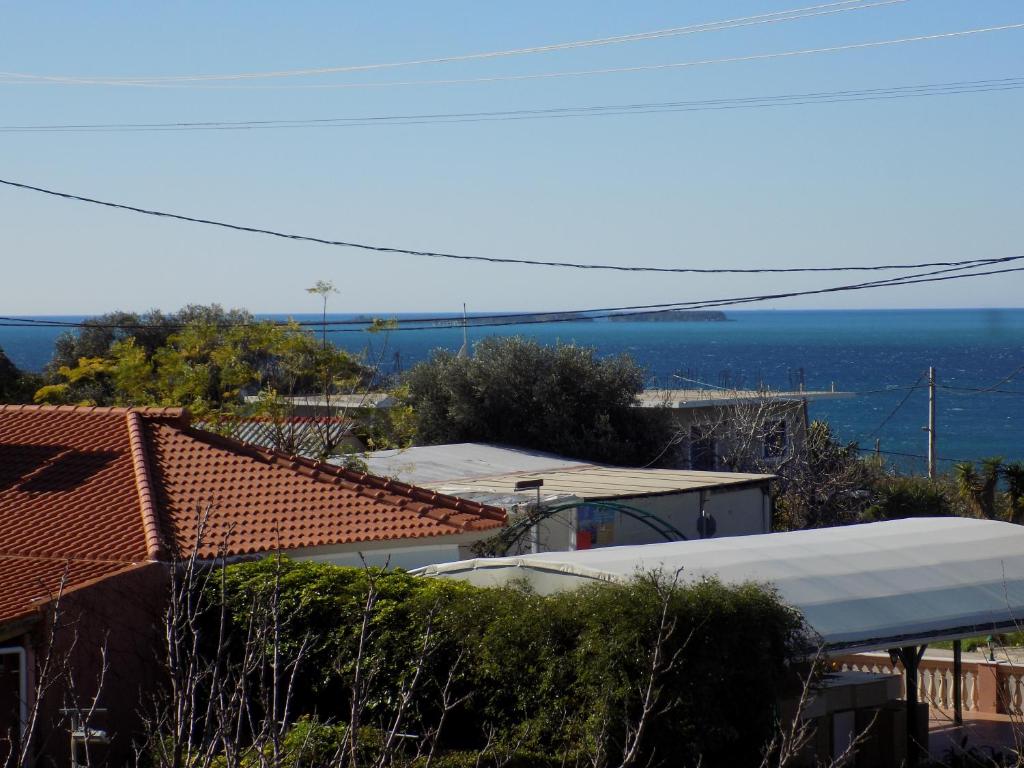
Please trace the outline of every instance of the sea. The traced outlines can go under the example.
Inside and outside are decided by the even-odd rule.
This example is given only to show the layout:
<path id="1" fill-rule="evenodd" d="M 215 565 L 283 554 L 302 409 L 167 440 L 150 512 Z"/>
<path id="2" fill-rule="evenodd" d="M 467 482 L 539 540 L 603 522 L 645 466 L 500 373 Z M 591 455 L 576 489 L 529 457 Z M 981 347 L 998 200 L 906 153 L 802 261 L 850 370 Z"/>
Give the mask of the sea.
<path id="1" fill-rule="evenodd" d="M 903 472 L 924 472 L 927 443 L 927 368 L 936 368 L 937 448 L 940 472 L 955 463 L 994 456 L 1024 461 L 1024 309 L 807 310 L 765 310 L 727 311 L 725 322 L 613 322 L 606 320 L 468 328 L 469 347 L 487 336 L 523 335 L 544 344 L 571 343 L 595 348 L 599 355 L 627 354 L 646 369 L 650 386 L 669 388 L 753 388 L 831 390 L 853 393 L 848 398 L 810 401 L 810 417 L 828 421 L 841 441 L 856 441 L 864 450 L 878 449 Z M 329 334 L 334 343 L 378 361 L 385 372 L 399 374 L 440 348 L 456 351 L 464 344 L 461 327 L 433 327 L 421 330 Z M 39 371 L 49 359 L 58 330 L 50 328 L 0 327 L 0 346 L 20 368 Z M 300 321 L 320 320 L 320 315 L 290 315 Z M 331 314 L 329 320 L 354 319 L 353 315 Z M 403 318 L 402 314 L 382 312 L 373 316 Z M 79 321 L 81 315 L 46 318 Z M 264 315 L 279 320 L 286 315 Z"/>

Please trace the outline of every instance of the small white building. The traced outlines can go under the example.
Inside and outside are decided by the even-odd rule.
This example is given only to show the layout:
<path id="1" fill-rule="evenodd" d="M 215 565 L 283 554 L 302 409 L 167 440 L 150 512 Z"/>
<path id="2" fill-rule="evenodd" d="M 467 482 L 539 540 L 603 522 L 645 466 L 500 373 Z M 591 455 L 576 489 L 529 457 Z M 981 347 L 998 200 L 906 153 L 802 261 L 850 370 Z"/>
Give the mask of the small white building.
<path id="1" fill-rule="evenodd" d="M 800 451 L 805 440 L 809 424 L 808 402 L 851 398 L 853 393 L 837 391 L 793 391 L 706 389 L 648 389 L 639 395 L 638 406 L 658 410 L 676 435 L 679 443 L 673 456 L 676 466 L 697 470 L 726 470 L 735 469 L 772 471 Z"/>
<path id="2" fill-rule="evenodd" d="M 539 508 L 559 510 L 540 523 L 529 544 L 539 552 L 767 533 L 772 527 L 771 475 L 704 471 L 628 468 L 587 463 L 537 451 L 484 444 L 466 443 L 376 452 L 363 456 L 371 473 L 426 487 L 444 494 L 504 508 L 510 513 L 510 524 Z"/>

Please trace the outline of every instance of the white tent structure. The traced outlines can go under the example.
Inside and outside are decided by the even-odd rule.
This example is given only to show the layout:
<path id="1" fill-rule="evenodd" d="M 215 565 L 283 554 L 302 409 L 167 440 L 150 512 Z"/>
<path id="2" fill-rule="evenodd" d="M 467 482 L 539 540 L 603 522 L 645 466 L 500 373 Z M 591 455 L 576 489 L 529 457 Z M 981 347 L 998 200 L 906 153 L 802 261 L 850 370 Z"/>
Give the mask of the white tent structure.
<path id="1" fill-rule="evenodd" d="M 671 575 L 678 571 L 683 582 L 712 577 L 727 583 L 760 582 L 775 588 L 782 601 L 799 610 L 827 649 L 846 651 L 914 647 L 934 641 L 1005 631 L 1024 623 L 1024 527 L 1002 522 L 957 518 L 921 518 L 843 527 L 761 535 L 547 553 L 507 558 L 479 559 L 429 566 L 417 572 L 426 576 L 463 579 L 482 586 L 505 584 L 523 578 L 541 593 L 572 589 L 590 581 L 626 581 L 638 573 L 661 569 Z"/>

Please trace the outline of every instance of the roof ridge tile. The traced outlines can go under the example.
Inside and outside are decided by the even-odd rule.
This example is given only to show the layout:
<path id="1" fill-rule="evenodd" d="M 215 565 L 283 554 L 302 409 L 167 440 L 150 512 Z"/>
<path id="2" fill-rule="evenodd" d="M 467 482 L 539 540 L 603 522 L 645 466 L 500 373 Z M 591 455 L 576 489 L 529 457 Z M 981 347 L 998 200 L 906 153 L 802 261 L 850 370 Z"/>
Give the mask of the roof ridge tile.
<path id="1" fill-rule="evenodd" d="M 127 426 L 131 456 L 139 502 L 148 556 L 155 560 L 160 558 L 162 549 L 159 523 L 152 490 L 152 479 L 146 447 L 142 418 L 138 412 L 129 409 L 126 415 Z"/>
<path id="2" fill-rule="evenodd" d="M 125 415 L 129 413 L 135 413 L 144 418 L 169 419 L 182 421 L 186 423 L 190 420 L 190 415 L 187 409 L 181 407 L 147 406 L 143 407 L 127 406 L 67 405 L 33 404 L 21 403 L 23 404 L 0 404 L 0 412 L 8 411 L 13 412 L 68 413 L 76 413 L 84 415 Z"/>

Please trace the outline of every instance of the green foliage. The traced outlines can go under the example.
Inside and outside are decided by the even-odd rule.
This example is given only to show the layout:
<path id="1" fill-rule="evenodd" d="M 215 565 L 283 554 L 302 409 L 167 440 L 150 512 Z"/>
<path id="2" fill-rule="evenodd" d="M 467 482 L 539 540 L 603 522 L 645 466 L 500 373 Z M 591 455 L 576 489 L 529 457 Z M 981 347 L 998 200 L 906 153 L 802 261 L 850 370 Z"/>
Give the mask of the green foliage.
<path id="1" fill-rule="evenodd" d="M 1002 466 L 1001 472 L 1006 485 L 1006 501 L 1009 521 L 1019 524 L 1024 522 L 1024 462 L 1010 462 Z"/>
<path id="2" fill-rule="evenodd" d="M 119 313 L 88 322 L 79 336 L 62 336 L 50 367 L 50 382 L 36 391 L 36 402 L 112 405 L 185 406 L 198 418 L 215 423 L 239 417 L 285 418 L 287 409 L 284 397 L 289 395 L 353 390 L 373 374 L 351 355 L 331 345 L 321 344 L 297 324 L 283 325 L 256 321 L 247 313 L 237 310 L 225 312 L 215 305 L 208 308 L 190 306 L 172 317 L 153 312 L 139 318 Z M 113 329 L 105 327 L 116 322 L 157 324 L 157 328 Z M 245 395 L 259 395 L 255 402 L 246 402 Z M 86 353 L 67 361 L 72 353 Z"/>
<path id="3" fill-rule="evenodd" d="M 37 376 L 21 371 L 7 356 L 1 347 L 0 349 L 0 403 L 21 403 L 30 401 L 34 390 L 40 383 Z"/>
<path id="4" fill-rule="evenodd" d="M 498 753 L 513 757 L 509 765 L 528 765 L 537 754 L 571 762 L 598 749 L 613 758 L 624 748 L 624 722 L 639 715 L 640 695 L 662 630 L 662 659 L 678 659 L 657 676 L 658 705 L 643 748 L 644 764 L 685 763 L 703 755 L 706 764 L 745 764 L 756 759 L 772 728 L 775 698 L 793 681 L 790 662 L 799 648 L 800 619 L 768 591 L 753 585 L 731 588 L 713 581 L 681 586 L 656 573 L 623 585 L 597 584 L 569 593 L 542 596 L 520 589 L 480 589 L 458 581 L 421 579 L 399 571 L 385 572 L 274 559 L 228 566 L 224 591 L 236 643 L 276 592 L 283 618 L 281 656 L 288 658 L 305 641 L 310 645 L 297 679 L 296 713 L 346 723 L 368 589 L 374 590 L 361 670 L 371 682 L 365 727 L 383 728 L 417 668 L 421 675 L 406 730 L 428 734 L 441 716 L 440 692 L 447 683 L 460 704 L 448 713 L 440 765 L 460 766 L 491 744 L 480 765 L 499 764 Z M 757 632 L 737 632 L 736 627 L 757 627 Z"/>
<path id="5" fill-rule="evenodd" d="M 837 440 L 826 422 L 814 421 L 809 425 L 801 453 L 792 463 L 779 471 L 780 478 L 776 485 L 776 527 L 781 530 L 789 530 L 849 524 L 859 522 L 863 513 L 870 503 L 870 489 L 879 469 L 859 457 L 856 443 L 844 444 Z"/>
<path id="6" fill-rule="evenodd" d="M 964 502 L 968 504 L 976 515 L 988 519 L 997 519 L 997 490 L 1003 462 L 1002 457 L 990 457 L 981 460 L 979 468 L 970 462 L 957 463 L 953 468 L 959 493 Z"/>
<path id="7" fill-rule="evenodd" d="M 670 438 L 665 420 L 654 419 L 648 409 L 636 408 L 637 396 L 644 388 L 645 373 L 627 355 L 599 359 L 593 349 L 569 345 L 544 346 L 522 337 L 491 337 L 476 344 L 471 359 L 440 350 L 408 372 L 403 382 L 408 386 L 407 400 L 416 414 L 418 442 L 430 444 L 482 440 L 562 453 L 570 456 L 622 464 L 645 464 L 658 456 Z"/>
<path id="8" fill-rule="evenodd" d="M 477 751 L 452 751 L 436 756 L 430 764 L 430 768 L 564 768 L 568 765 L 577 765 L 576 759 L 543 751 L 518 748 L 503 748 L 499 747 L 482 754 Z M 426 768 L 426 758 L 412 761 L 409 768 Z"/>
<path id="9" fill-rule="evenodd" d="M 54 354 L 47 368 L 49 375 L 53 376 L 62 367 L 74 368 L 81 358 L 105 357 L 114 343 L 129 338 L 135 339 L 135 343 L 149 354 L 167 343 L 169 337 L 183 325 L 195 323 L 225 326 L 253 322 L 253 316 L 245 310 L 224 310 L 220 305 L 187 305 L 176 313 L 168 314 L 155 310 L 140 314 L 131 312 L 117 311 L 85 320 L 82 328 L 74 332 L 66 332 L 56 339 Z"/>
<path id="10" fill-rule="evenodd" d="M 347 735 L 347 728 L 340 724 L 326 724 L 307 716 L 299 719 L 287 732 L 283 740 L 284 765 L 311 766 L 326 764 L 335 756 L 343 745 Z"/>
<path id="11" fill-rule="evenodd" d="M 885 476 L 874 484 L 874 501 L 863 516 L 866 521 L 890 520 L 915 517 L 930 517 L 949 516 L 955 514 L 956 506 L 948 482 L 915 476 Z"/>

